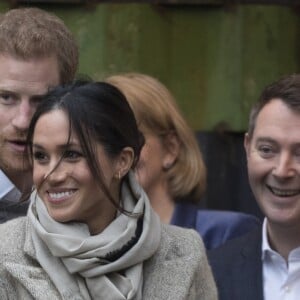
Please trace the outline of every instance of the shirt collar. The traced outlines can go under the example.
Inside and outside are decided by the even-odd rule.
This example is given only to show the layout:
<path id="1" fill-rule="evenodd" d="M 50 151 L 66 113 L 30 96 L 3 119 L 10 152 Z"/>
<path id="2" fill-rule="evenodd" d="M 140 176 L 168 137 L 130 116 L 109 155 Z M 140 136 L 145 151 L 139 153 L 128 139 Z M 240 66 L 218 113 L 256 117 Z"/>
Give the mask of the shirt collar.
<path id="1" fill-rule="evenodd" d="M 262 259 L 263 261 L 266 257 L 267 253 L 270 253 L 275 251 L 271 249 L 268 239 L 267 230 L 267 218 L 264 218 L 262 229 Z"/>
<path id="2" fill-rule="evenodd" d="M 272 253 L 276 253 L 274 254 L 279 255 L 278 253 L 271 248 L 268 240 L 267 227 L 267 218 L 264 218 L 262 229 L 262 261 L 265 261 L 267 256 L 271 254 Z M 292 250 L 289 255 L 289 261 L 291 257 L 292 258 L 295 259 L 300 260 L 300 247 L 299 247 Z"/>
<path id="3" fill-rule="evenodd" d="M 2 198 L 7 194 L 15 187 L 11 181 L 8 178 L 0 168 L 0 198 Z"/>
<path id="4" fill-rule="evenodd" d="M 5 199 L 10 195 L 8 194 L 14 193 L 15 197 L 18 193 L 20 196 L 20 192 L 15 186 L 4 173 L 0 168 L 0 201 L 1 199 Z M 18 201 L 18 199 L 15 200 Z"/>

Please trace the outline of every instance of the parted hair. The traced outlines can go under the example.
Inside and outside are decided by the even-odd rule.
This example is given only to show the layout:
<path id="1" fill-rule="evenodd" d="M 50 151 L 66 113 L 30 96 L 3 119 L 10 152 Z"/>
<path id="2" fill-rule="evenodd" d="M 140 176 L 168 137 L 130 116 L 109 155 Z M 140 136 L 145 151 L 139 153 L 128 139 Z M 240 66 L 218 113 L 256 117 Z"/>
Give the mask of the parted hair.
<path id="1" fill-rule="evenodd" d="M 285 76 L 265 87 L 260 96 L 258 100 L 254 105 L 251 111 L 249 119 L 248 130 L 249 137 L 252 137 L 255 127 L 257 117 L 259 113 L 263 108 L 267 104 L 274 99 L 279 99 L 293 111 L 300 113 L 300 74 L 293 74 Z"/>
<path id="2" fill-rule="evenodd" d="M 169 190 L 174 201 L 188 201 L 197 203 L 203 194 L 206 187 L 206 169 L 198 143 L 193 132 L 182 115 L 171 93 L 161 82 L 154 78 L 147 75 L 136 73 L 128 73 L 111 76 L 107 78 L 106 81 L 118 87 L 125 95 L 134 112 L 139 127 L 142 132 L 149 132 L 159 137 L 163 143 L 163 138 L 169 133 L 175 133 L 179 141 L 180 145 L 179 154 L 174 164 L 170 168 L 166 170 Z"/>
<path id="3" fill-rule="evenodd" d="M 113 159 L 118 156 L 125 147 L 129 147 L 133 150 L 134 158 L 132 168 L 134 168 L 144 144 L 144 137 L 138 128 L 134 114 L 124 95 L 114 86 L 105 82 L 95 82 L 88 80 L 77 80 L 72 83 L 67 85 L 57 86 L 46 94 L 34 114 L 30 124 L 27 136 L 27 142 L 31 164 L 33 161 L 33 139 L 35 127 L 41 116 L 55 110 L 62 110 L 66 115 L 69 120 L 69 137 L 68 144 L 70 141 L 71 133 L 74 132 L 78 138 L 89 168 L 94 178 L 96 178 L 100 187 L 114 205 L 122 212 L 126 212 L 116 200 L 111 195 L 108 188 L 105 184 L 104 175 L 99 161 L 97 157 L 95 144 L 100 143 L 108 156 Z M 121 179 L 128 180 L 128 173 Z M 59 164 L 60 162 L 52 169 L 52 173 Z"/>
<path id="4" fill-rule="evenodd" d="M 60 83 L 64 84 L 73 80 L 78 66 L 78 47 L 74 37 L 62 20 L 53 14 L 37 8 L 17 8 L 8 11 L 0 16 L 0 55 L 9 55 L 18 59 L 27 60 L 48 57 L 53 55 L 57 58 L 60 76 Z"/>

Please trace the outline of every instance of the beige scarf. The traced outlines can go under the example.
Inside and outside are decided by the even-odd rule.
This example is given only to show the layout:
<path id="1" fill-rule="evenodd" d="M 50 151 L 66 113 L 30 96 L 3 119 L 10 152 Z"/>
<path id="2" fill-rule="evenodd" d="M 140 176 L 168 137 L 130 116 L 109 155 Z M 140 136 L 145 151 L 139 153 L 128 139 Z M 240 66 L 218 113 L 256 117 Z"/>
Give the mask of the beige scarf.
<path id="1" fill-rule="evenodd" d="M 48 274 L 60 293 L 63 299 L 108 299 L 112 300 L 135 299 L 142 299 L 143 267 L 143 262 L 154 254 L 159 246 L 161 233 L 159 218 L 152 209 L 145 193 L 135 180 L 134 175 L 129 173 L 129 184 L 131 188 L 124 183 L 121 190 L 121 197 L 125 210 L 142 215 L 138 218 L 121 214 L 99 234 L 94 236 L 90 235 L 87 225 L 82 223 L 58 223 L 50 217 L 45 206 L 40 198 L 33 192 L 28 215 L 33 227 L 32 236 L 37 258 L 40 264 Z"/>

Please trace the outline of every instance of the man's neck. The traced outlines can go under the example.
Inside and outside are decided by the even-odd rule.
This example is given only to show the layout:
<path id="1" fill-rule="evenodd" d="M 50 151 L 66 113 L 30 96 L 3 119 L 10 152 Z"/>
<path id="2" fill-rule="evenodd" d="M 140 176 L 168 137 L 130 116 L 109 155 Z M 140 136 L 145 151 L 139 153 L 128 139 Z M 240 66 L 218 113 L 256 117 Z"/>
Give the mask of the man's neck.
<path id="1" fill-rule="evenodd" d="M 267 225 L 267 229 L 268 239 L 271 247 L 276 251 L 287 261 L 288 259 L 289 254 L 292 250 L 297 248 L 300 247 L 300 226 L 290 225 L 292 226 L 284 226 L 284 227 L 280 224 L 275 224 L 268 221 Z"/>

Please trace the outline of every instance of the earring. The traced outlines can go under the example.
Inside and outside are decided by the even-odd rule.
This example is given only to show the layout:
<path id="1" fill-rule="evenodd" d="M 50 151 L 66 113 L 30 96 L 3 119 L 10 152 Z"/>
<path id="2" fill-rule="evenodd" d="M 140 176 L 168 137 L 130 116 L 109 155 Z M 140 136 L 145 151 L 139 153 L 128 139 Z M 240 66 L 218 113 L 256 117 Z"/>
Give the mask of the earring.
<path id="1" fill-rule="evenodd" d="M 119 169 L 117 176 L 120 181 L 121 179 L 121 171 Z"/>
<path id="2" fill-rule="evenodd" d="M 170 162 L 168 162 L 164 164 L 164 167 L 163 165 L 164 170 L 168 170 L 172 167 L 172 163 Z"/>

